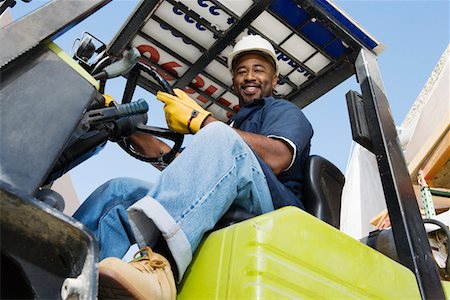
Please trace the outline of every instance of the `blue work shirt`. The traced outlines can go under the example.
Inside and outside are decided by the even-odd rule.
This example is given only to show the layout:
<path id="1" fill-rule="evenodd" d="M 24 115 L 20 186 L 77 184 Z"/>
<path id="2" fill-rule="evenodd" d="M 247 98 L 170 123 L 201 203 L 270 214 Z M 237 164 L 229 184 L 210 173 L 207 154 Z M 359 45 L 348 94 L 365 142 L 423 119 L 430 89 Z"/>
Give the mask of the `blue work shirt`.
<path id="1" fill-rule="evenodd" d="M 313 133 L 313 128 L 299 107 L 288 101 L 283 99 L 275 99 L 272 97 L 267 97 L 240 108 L 237 114 L 230 119 L 230 124 L 235 128 L 248 132 L 259 134 L 268 137 L 282 140 L 288 144 L 293 150 L 293 159 L 289 167 L 276 176 L 268 165 L 255 153 L 265 174 L 271 194 L 273 204 L 275 209 L 285 206 L 292 205 L 304 209 L 301 199 L 302 195 L 302 185 L 304 174 L 304 167 L 306 159 L 309 157 L 310 143 Z"/>

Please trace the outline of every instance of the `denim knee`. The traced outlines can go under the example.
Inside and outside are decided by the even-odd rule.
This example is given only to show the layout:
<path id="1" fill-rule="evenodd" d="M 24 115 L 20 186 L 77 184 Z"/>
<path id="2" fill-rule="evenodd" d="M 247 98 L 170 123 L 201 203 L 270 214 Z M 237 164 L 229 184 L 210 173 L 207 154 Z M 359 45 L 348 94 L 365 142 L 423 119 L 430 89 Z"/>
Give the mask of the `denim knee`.
<path id="1" fill-rule="evenodd" d="M 231 127 L 227 125 L 222 122 L 214 122 L 210 123 L 201 129 L 196 135 L 201 136 L 206 136 L 210 139 L 216 139 L 220 141 L 231 138 L 234 139 L 239 136 Z"/>
<path id="2" fill-rule="evenodd" d="M 221 122 L 213 122 L 202 128 L 197 134 L 195 138 L 200 145 L 204 146 L 200 148 L 208 149 L 208 151 L 213 151 L 217 150 L 221 155 L 236 154 L 236 151 L 240 152 L 245 151 L 252 151 L 246 143 L 239 135 L 236 131 L 229 126 Z M 206 144 L 210 147 L 205 147 Z"/>

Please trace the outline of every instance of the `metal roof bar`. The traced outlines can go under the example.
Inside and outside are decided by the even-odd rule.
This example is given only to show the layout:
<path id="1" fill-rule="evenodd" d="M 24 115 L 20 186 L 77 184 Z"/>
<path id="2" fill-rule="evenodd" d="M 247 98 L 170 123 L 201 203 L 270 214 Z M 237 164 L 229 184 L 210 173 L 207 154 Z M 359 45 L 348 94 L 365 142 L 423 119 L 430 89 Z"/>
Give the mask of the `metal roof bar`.
<path id="1" fill-rule="evenodd" d="M 179 9 L 185 14 L 190 17 L 209 30 L 214 33 L 214 35 L 218 36 L 218 37 L 222 36 L 222 33 L 220 32 L 215 28 L 206 20 L 201 17 L 196 13 L 190 10 L 182 3 L 177 2 L 173 0 L 166 0 L 167 2 L 171 4 L 178 9 Z"/>
<path id="2" fill-rule="evenodd" d="M 131 40 L 145 23 L 149 16 L 159 4 L 160 0 L 145 0 L 141 1 L 139 5 L 129 19 L 124 23 L 124 27 L 118 32 L 120 32 L 114 39 L 110 45 L 107 53 L 112 56 L 117 58 L 121 56 L 123 51 L 124 51 Z"/>
<path id="3" fill-rule="evenodd" d="M 196 92 L 203 97 L 207 98 L 211 103 L 211 104 L 215 104 L 219 106 L 223 109 L 229 111 L 229 112 L 234 114 L 236 113 L 233 109 L 229 107 L 224 105 L 218 101 L 221 98 L 216 99 L 209 95 L 208 95 L 191 83 L 187 86 L 192 89 Z M 175 74 L 160 65 L 157 64 L 145 57 L 142 57 L 141 60 L 146 62 L 144 63 L 148 65 L 149 65 L 157 69 L 157 70 L 161 70 L 167 74 L 174 77 L 175 79 L 179 79 L 179 77 Z M 150 87 L 152 88 L 151 92 L 156 93 L 159 89 L 160 91 L 159 85 L 150 80 L 146 80 L 153 85 Z M 141 78 L 143 79 L 138 82 L 143 82 L 144 78 Z M 147 84 L 145 84 L 145 86 L 150 86 Z M 133 78 L 128 78 L 131 79 Z"/>
<path id="4" fill-rule="evenodd" d="M 326 74 L 329 73 L 327 69 L 322 70 L 323 75 L 320 75 L 313 79 L 307 82 L 305 86 L 292 91 L 287 97 L 290 100 L 302 108 L 313 102 L 318 98 L 354 74 L 355 72 L 353 64 L 360 49 L 365 47 L 362 43 L 355 39 L 350 32 L 329 14 L 330 13 L 313 0 L 298 0 L 298 2 L 306 12 L 312 16 L 317 18 L 338 38 L 348 45 L 348 53 L 334 64 L 329 67 L 335 69 L 332 76 Z M 368 49 L 366 50 L 373 52 L 372 50 Z"/>
<path id="5" fill-rule="evenodd" d="M 152 37 L 148 35 L 144 32 L 139 30 L 138 35 L 147 40 L 151 42 L 166 52 L 173 56 L 177 59 L 184 63 L 188 66 L 192 66 L 192 63 L 190 62 L 185 58 L 180 55 L 169 48 Z"/>
<path id="6" fill-rule="evenodd" d="M 325 48 L 318 45 L 313 41 L 308 38 L 301 32 L 301 28 L 303 28 L 306 24 L 311 23 L 311 18 L 301 24 L 296 28 L 295 28 L 286 22 L 277 15 L 277 14 L 270 10 L 268 10 L 268 13 L 279 21 L 285 26 L 289 28 L 292 32 L 300 36 L 301 37 L 314 48 L 316 49 L 316 53 L 315 51 L 311 56 L 315 55 L 318 51 L 319 52 L 331 61 L 335 63 L 336 59 L 332 57 L 324 50 L 322 49 Z M 304 63 L 310 58 L 308 58 L 302 63 Z"/>
<path id="7" fill-rule="evenodd" d="M 272 44 L 274 48 L 281 52 L 282 52 L 287 56 L 293 61 L 296 63 L 309 73 L 313 75 L 313 76 L 317 76 L 317 73 L 312 70 L 308 67 L 302 62 L 298 60 L 289 53 L 290 52 L 283 51 L 282 47 L 276 44 Z M 250 30 L 254 33 L 262 36 L 266 36 L 253 27 L 250 27 Z M 293 33 L 295 34 L 296 32 L 294 31 Z"/>
<path id="8" fill-rule="evenodd" d="M 303 88 L 294 90 L 289 94 L 285 97 L 294 103 L 301 108 L 305 107 L 317 99 L 354 74 L 355 72 L 353 64 L 348 61 L 341 60 L 338 64 L 330 66 L 335 69 L 333 72 L 324 72 L 324 74 L 320 76 L 316 77 L 310 81 L 306 82 L 308 84 Z"/>
<path id="9" fill-rule="evenodd" d="M 215 42 L 212 47 L 207 50 L 195 63 L 192 68 L 187 71 L 174 86 L 177 87 L 182 88 L 188 85 L 195 77 L 199 73 L 218 55 L 239 35 L 242 30 L 249 26 L 250 23 L 258 16 L 270 5 L 271 1 L 269 0 L 261 0 L 255 2 L 251 8 L 244 14 L 240 20 L 232 25 L 223 36 L 223 37 Z"/>
<path id="10" fill-rule="evenodd" d="M 194 46 L 201 52 L 205 52 L 206 50 L 205 48 L 180 31 L 174 27 L 157 16 L 153 14 L 152 19 L 153 19 L 157 22 L 167 27 L 172 32 L 174 32 L 183 39 L 187 41 Z"/>
<path id="11" fill-rule="evenodd" d="M 321 6 L 314 0 L 298 0 L 302 7 L 307 13 L 316 18 L 320 20 L 332 33 L 343 41 L 347 45 L 354 50 L 358 51 L 365 46 L 361 42 L 354 38 L 350 31 L 342 25 L 325 9 Z M 371 51 L 373 50 L 367 49 Z"/>
<path id="12" fill-rule="evenodd" d="M 214 4 L 214 5 L 218 7 L 225 12 L 230 16 L 236 20 L 239 18 L 234 12 L 225 6 L 220 2 L 216 0 L 210 0 L 208 1 Z"/>
<path id="13" fill-rule="evenodd" d="M 193 65 L 189 61 L 177 53 L 173 51 L 166 46 L 144 33 L 144 32 L 141 31 L 137 34 L 150 41 L 154 44 L 160 48 L 176 58 L 186 64 L 186 65 L 191 67 Z M 217 79 L 206 72 L 202 72 L 201 74 L 209 79 L 219 85 L 227 91 L 232 92 L 233 94 L 233 90 L 228 86 L 222 82 L 218 80 Z"/>

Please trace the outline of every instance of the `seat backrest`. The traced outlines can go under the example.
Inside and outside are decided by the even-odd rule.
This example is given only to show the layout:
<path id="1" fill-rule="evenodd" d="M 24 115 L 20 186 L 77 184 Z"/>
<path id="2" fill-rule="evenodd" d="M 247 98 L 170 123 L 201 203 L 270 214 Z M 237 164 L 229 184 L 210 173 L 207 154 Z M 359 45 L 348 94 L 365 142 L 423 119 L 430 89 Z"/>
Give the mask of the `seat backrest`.
<path id="1" fill-rule="evenodd" d="M 309 157 L 306 162 L 303 187 L 303 203 L 307 212 L 335 227 L 339 229 L 340 221 L 341 196 L 345 178 L 338 168 L 330 162 L 317 154 Z M 215 230 L 246 220 L 255 216 L 249 213 L 239 206 L 233 204 L 230 208 L 219 221 L 216 225 Z"/>
<path id="2" fill-rule="evenodd" d="M 340 223 L 340 214 L 342 190 L 345 182 L 345 177 L 337 167 L 323 157 L 316 155 L 311 155 L 306 163 L 303 187 L 303 203 L 307 212 L 335 227 L 339 229 Z"/>

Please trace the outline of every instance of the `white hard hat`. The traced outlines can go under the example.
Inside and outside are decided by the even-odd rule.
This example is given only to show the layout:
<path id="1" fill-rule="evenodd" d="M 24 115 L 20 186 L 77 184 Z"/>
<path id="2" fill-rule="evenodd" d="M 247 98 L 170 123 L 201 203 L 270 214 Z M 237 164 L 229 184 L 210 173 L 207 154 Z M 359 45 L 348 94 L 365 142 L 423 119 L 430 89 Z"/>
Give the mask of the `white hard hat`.
<path id="1" fill-rule="evenodd" d="M 270 42 L 258 35 L 249 35 L 243 37 L 234 47 L 232 52 L 228 56 L 228 67 L 231 73 L 233 73 L 233 61 L 241 54 L 247 52 L 251 52 L 255 51 L 257 52 L 261 52 L 273 60 L 274 65 L 276 70 L 276 75 L 279 75 L 279 66 L 274 49 Z"/>

